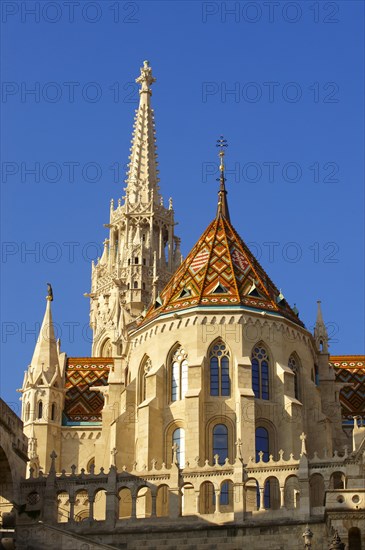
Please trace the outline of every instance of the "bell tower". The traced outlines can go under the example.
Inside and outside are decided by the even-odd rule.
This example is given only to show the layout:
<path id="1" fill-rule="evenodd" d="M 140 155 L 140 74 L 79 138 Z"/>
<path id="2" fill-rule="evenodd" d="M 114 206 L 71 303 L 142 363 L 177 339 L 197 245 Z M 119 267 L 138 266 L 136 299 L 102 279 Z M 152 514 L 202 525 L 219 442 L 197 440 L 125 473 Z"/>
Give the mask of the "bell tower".
<path id="1" fill-rule="evenodd" d="M 115 205 L 113 199 L 110 205 L 109 237 L 105 239 L 102 257 L 92 267 L 90 301 L 90 325 L 93 331 L 92 355 L 105 357 L 123 355 L 123 336 L 126 325 L 141 316 L 167 282 L 181 262 L 180 239 L 174 235 L 174 212 L 171 197 L 167 208 L 159 191 L 159 184 L 154 112 L 151 106 L 152 84 L 156 81 L 148 61 L 144 61 L 140 76 L 135 80 L 140 86 L 140 100 L 134 122 L 125 192 L 125 196 Z"/>

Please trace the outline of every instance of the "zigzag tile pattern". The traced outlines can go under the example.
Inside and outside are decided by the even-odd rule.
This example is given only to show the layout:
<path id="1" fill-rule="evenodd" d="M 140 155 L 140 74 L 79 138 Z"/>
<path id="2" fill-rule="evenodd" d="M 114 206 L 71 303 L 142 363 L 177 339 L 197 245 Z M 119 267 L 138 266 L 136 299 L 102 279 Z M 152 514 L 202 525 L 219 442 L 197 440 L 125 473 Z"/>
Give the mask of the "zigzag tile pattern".
<path id="1" fill-rule="evenodd" d="M 106 386 L 108 382 L 109 369 L 113 366 L 113 358 L 107 358 L 77 357 L 79 358 L 68 358 L 66 368 L 66 378 L 65 385 L 66 391 L 64 413 L 64 422 L 97 422 L 101 421 L 101 413 L 104 403 L 104 397 L 102 393 L 97 391 L 91 391 L 89 387 L 96 386 Z"/>
<path id="2" fill-rule="evenodd" d="M 330 356 L 330 364 L 335 368 L 336 378 L 339 382 L 345 383 L 350 385 L 341 389 L 340 395 L 340 399 L 342 407 L 342 415 L 344 420 L 348 420 L 354 416 L 361 416 L 365 418 L 365 356 Z"/>
<path id="3" fill-rule="evenodd" d="M 302 322 L 284 299 L 277 303 L 279 291 L 230 223 L 231 222 L 220 214 L 208 227 L 161 293 L 159 302 L 149 308 L 143 323 L 163 313 L 167 313 L 198 306 L 227 306 L 242 305 L 261 310 L 280 313 L 301 326 Z"/>

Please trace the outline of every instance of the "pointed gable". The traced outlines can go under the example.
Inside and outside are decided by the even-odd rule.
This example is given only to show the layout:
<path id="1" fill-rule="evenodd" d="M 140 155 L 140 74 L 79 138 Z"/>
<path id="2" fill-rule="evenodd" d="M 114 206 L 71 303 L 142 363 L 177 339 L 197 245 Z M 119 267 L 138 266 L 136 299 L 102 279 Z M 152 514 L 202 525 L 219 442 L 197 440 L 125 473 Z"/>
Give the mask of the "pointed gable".
<path id="1" fill-rule="evenodd" d="M 146 315 L 145 321 L 163 313 L 173 312 L 199 306 L 244 306 L 258 310 L 280 313 L 298 324 L 303 325 L 264 270 L 234 229 L 229 219 L 218 212 L 217 218 L 208 227 L 167 285 L 160 294 L 159 303 L 151 306 Z"/>

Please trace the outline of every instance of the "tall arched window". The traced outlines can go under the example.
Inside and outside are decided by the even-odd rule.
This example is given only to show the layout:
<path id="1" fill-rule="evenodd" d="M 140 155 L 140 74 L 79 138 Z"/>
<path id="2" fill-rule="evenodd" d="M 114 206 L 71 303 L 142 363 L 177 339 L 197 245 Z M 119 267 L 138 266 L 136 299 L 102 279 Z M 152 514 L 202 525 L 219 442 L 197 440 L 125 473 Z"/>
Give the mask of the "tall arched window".
<path id="1" fill-rule="evenodd" d="M 216 424 L 213 429 L 213 459 L 217 454 L 219 457 L 217 462 L 221 465 L 225 464 L 225 461 L 228 456 L 228 428 L 223 424 Z M 224 482 L 221 486 L 220 491 L 220 504 L 225 505 L 229 505 L 229 486 L 228 482 Z M 215 493 L 212 501 L 215 502 Z"/>
<path id="2" fill-rule="evenodd" d="M 300 393 L 299 392 L 299 362 L 295 354 L 292 354 L 289 358 L 288 365 L 289 367 L 292 371 L 294 375 L 294 395 L 297 400 L 299 400 Z"/>
<path id="3" fill-rule="evenodd" d="M 175 443 L 177 446 L 176 455 L 177 461 L 180 467 L 183 468 L 185 464 L 185 432 L 183 428 L 178 428 L 174 430 L 172 437 L 172 443 L 174 447 Z"/>
<path id="4" fill-rule="evenodd" d="M 42 401 L 39 401 L 38 406 L 38 419 L 42 419 L 43 413 L 43 405 Z"/>
<path id="5" fill-rule="evenodd" d="M 102 346 L 101 355 L 101 357 L 111 357 L 112 355 L 112 345 L 110 340 L 109 338 L 105 340 Z"/>
<path id="6" fill-rule="evenodd" d="M 179 347 L 173 354 L 171 364 L 171 402 L 177 401 L 184 398 L 188 388 L 188 369 L 187 354 L 183 348 Z"/>
<path id="7" fill-rule="evenodd" d="M 146 378 L 152 366 L 151 359 L 147 356 L 143 361 L 140 368 L 139 373 L 139 389 L 138 402 L 141 403 L 146 399 Z"/>
<path id="8" fill-rule="evenodd" d="M 26 405 L 25 410 L 25 421 L 28 421 L 30 417 L 30 404 L 29 401 Z"/>
<path id="9" fill-rule="evenodd" d="M 256 462 L 259 462 L 260 458 L 260 453 L 263 452 L 262 458 L 263 462 L 269 462 L 269 435 L 267 430 L 263 427 L 258 427 L 255 431 L 255 444 L 256 458 Z M 270 483 L 266 483 L 264 489 L 264 504 L 265 508 L 270 508 Z M 258 487 L 257 489 L 257 506 L 259 509 L 260 503 L 260 495 Z"/>
<path id="10" fill-rule="evenodd" d="M 52 403 L 51 408 L 51 420 L 54 421 L 56 420 L 56 404 L 54 403 Z"/>
<path id="11" fill-rule="evenodd" d="M 258 344 L 253 350 L 251 359 L 252 365 L 252 387 L 256 398 L 259 398 L 267 400 L 269 399 L 269 357 L 267 352 L 265 348 L 262 344 Z"/>
<path id="12" fill-rule="evenodd" d="M 230 384 L 229 361 L 230 354 L 226 347 L 225 343 L 222 341 L 217 341 L 212 347 L 209 354 L 210 368 L 210 396 L 230 396 Z"/>

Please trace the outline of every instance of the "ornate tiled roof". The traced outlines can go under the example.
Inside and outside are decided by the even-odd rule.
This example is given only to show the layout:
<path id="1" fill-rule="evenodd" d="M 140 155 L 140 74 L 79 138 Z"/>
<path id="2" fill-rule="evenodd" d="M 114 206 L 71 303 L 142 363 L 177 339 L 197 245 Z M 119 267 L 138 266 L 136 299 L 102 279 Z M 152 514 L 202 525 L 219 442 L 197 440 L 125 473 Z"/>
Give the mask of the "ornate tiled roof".
<path id="1" fill-rule="evenodd" d="M 66 388 L 65 404 L 63 418 L 63 424 L 68 425 L 94 422 L 101 422 L 101 413 L 104 403 L 104 397 L 102 392 L 89 390 L 93 386 L 107 386 L 109 371 L 113 364 L 113 358 L 87 357 L 70 358 L 67 359 L 65 388 Z"/>
<path id="2" fill-rule="evenodd" d="M 350 356 L 330 356 L 330 364 L 335 368 L 336 380 L 349 385 L 341 389 L 340 395 L 340 399 L 342 407 L 342 415 L 344 420 L 348 420 L 357 415 L 365 417 L 365 356 L 361 355 L 354 355 Z"/>
<path id="3" fill-rule="evenodd" d="M 143 322 L 154 318 L 165 313 L 175 312 L 198 306 L 244 306 L 258 310 L 278 313 L 303 326 L 297 315 L 288 304 L 281 293 L 270 279 L 233 227 L 229 219 L 218 209 L 217 217 L 209 226 L 148 311 Z"/>

